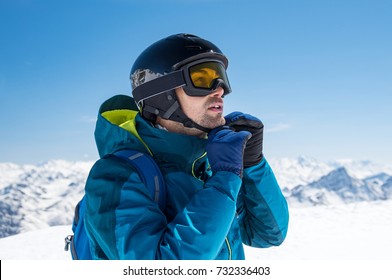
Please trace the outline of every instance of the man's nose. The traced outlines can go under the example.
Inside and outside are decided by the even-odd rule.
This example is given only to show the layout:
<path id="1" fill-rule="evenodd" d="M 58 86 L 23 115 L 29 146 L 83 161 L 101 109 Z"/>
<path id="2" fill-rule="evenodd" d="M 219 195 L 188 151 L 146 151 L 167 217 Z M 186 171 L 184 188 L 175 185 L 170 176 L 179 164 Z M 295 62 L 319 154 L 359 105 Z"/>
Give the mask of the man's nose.
<path id="1" fill-rule="evenodd" d="M 219 87 L 209 95 L 221 97 L 224 95 L 224 89 L 221 87 Z"/>

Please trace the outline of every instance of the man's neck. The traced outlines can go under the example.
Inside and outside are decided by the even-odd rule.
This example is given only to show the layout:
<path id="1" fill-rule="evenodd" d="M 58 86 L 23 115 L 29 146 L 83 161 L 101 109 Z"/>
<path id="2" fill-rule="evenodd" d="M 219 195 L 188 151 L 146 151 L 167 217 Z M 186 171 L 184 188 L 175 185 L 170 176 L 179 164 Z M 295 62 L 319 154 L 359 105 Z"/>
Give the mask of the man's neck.
<path id="1" fill-rule="evenodd" d="M 192 128 L 184 127 L 183 123 L 176 122 L 169 120 L 163 119 L 159 117 L 157 117 L 156 124 L 162 127 L 168 131 L 170 132 L 179 133 L 187 135 L 194 136 L 201 138 L 206 138 L 207 134 L 207 133 L 196 128 Z"/>

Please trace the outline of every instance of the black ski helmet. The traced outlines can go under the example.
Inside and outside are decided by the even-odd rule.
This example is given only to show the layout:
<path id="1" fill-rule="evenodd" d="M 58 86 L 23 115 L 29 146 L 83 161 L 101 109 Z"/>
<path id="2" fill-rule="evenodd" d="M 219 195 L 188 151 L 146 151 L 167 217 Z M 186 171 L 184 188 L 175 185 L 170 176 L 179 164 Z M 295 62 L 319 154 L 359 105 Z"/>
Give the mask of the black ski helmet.
<path id="1" fill-rule="evenodd" d="M 196 61 L 217 61 L 222 64 L 224 73 L 228 66 L 228 60 L 219 48 L 211 42 L 194 35 L 182 34 L 171 35 L 156 42 L 144 50 L 135 61 L 132 68 L 130 76 L 132 87 L 132 94 L 143 116 L 150 121 L 155 122 L 157 116 L 167 119 L 182 123 L 185 127 L 194 127 L 206 131 L 210 130 L 195 123 L 184 114 L 177 100 L 175 89 L 184 85 L 185 92 L 187 83 L 184 75 L 184 71 L 177 71 L 182 67 Z M 215 85 L 214 91 L 220 85 L 224 90 L 224 95 L 232 92 L 225 72 L 225 80 Z"/>

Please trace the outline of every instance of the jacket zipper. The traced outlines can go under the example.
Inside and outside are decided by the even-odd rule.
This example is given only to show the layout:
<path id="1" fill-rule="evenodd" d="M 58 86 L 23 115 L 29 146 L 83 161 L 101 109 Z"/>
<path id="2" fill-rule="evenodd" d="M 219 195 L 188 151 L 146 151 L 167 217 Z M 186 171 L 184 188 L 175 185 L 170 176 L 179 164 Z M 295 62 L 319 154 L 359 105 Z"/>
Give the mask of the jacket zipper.
<path id="1" fill-rule="evenodd" d="M 228 255 L 229 253 L 228 260 L 232 260 L 232 251 L 230 243 L 227 237 L 225 239 L 228 250 Z"/>
<path id="2" fill-rule="evenodd" d="M 228 250 L 228 260 L 232 260 L 232 251 L 230 243 L 228 238 L 226 236 L 225 240 Z M 195 163 L 199 160 L 205 156 L 206 156 L 206 152 L 201 155 L 201 156 L 194 160 L 193 164 L 192 165 L 192 172 L 193 178 L 194 176 L 197 180 L 198 179 L 194 172 Z"/>
<path id="3" fill-rule="evenodd" d="M 195 166 L 196 162 L 205 156 L 206 156 L 207 153 L 205 151 L 201 156 L 195 159 L 192 164 L 192 176 L 197 179 L 200 180 L 195 174 Z"/>

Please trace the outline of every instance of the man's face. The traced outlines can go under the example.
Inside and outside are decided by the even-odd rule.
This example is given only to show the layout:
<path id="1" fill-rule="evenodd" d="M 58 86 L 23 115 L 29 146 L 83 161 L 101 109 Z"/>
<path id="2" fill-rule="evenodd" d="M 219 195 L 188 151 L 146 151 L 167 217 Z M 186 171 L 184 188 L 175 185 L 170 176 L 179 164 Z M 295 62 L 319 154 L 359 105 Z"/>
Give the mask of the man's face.
<path id="1" fill-rule="evenodd" d="M 199 125 L 208 128 L 212 129 L 225 124 L 225 120 L 223 116 L 223 98 L 224 90 L 219 86 L 216 91 L 206 96 L 188 96 L 182 88 L 177 88 L 176 91 L 177 97 L 183 111 L 190 119 Z"/>

